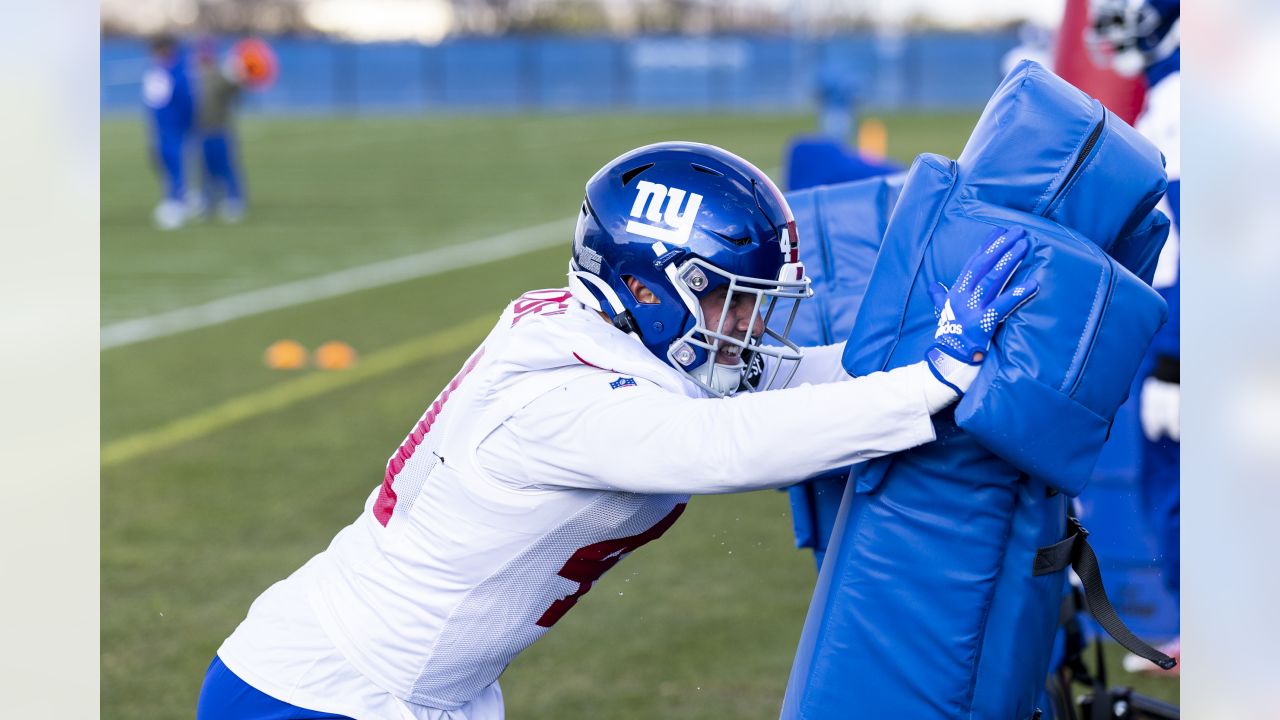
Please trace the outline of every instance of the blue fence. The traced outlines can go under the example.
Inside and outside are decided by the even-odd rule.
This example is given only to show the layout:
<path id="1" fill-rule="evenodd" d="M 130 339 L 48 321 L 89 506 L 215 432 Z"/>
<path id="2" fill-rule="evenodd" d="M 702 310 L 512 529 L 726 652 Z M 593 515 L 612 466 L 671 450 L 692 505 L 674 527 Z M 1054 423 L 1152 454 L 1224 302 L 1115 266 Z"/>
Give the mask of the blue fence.
<path id="1" fill-rule="evenodd" d="M 354 44 L 307 38 L 277 38 L 271 41 L 280 59 L 280 79 L 271 90 L 250 95 L 245 104 L 250 111 L 331 113 L 689 109 L 781 110 L 812 106 L 819 69 L 836 67 L 853 80 L 860 103 L 880 108 L 980 108 L 1000 78 L 1000 58 L 1018 43 L 1014 33 L 954 34 L 932 33 L 900 36 L 853 35 L 821 40 L 778 37 L 638 37 L 634 38 L 549 36 L 453 39 L 434 46 L 405 43 Z M 104 113 L 137 110 L 140 94 L 139 78 L 146 64 L 146 47 L 140 40 L 106 38 L 101 45 L 101 102 Z"/>

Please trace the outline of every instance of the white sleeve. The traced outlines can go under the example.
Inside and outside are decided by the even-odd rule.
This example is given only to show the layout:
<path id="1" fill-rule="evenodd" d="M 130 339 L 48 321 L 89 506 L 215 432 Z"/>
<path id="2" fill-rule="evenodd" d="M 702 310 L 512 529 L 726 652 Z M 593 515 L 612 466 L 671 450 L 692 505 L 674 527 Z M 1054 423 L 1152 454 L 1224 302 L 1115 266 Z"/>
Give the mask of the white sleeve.
<path id="1" fill-rule="evenodd" d="M 803 347 L 803 357 L 799 363 L 796 373 L 786 386 L 795 387 L 804 384 L 819 384 L 847 380 L 851 377 L 845 370 L 842 363 L 845 342 L 822 346 Z"/>
<path id="2" fill-rule="evenodd" d="M 643 493 L 714 494 L 785 486 L 814 475 L 927 443 L 935 437 L 930 415 L 940 407 L 933 385 L 940 386 L 922 362 L 917 364 L 836 383 L 810 385 L 720 399 L 695 399 L 669 392 L 638 378 L 634 386 L 610 387 L 617 375 L 595 372 L 545 394 L 515 414 L 480 444 L 477 452 L 482 468 L 497 480 L 516 487 L 533 488 L 571 487 Z"/>

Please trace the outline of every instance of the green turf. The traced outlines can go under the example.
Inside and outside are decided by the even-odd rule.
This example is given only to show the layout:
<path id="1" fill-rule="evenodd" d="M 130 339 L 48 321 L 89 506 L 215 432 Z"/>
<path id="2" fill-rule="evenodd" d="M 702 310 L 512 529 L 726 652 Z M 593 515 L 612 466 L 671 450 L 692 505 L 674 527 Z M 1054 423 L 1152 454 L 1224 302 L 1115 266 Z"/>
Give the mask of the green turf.
<path id="1" fill-rule="evenodd" d="M 145 154 L 142 127 L 131 120 L 107 120 L 102 129 L 102 319 L 110 323 L 574 215 L 586 177 L 611 156 L 645 142 L 674 138 L 715 142 L 774 170 L 787 137 L 811 125 L 805 116 L 596 116 L 250 119 L 241 134 L 253 205 L 242 225 L 203 224 L 164 234 L 148 224 L 159 191 Z M 102 470 L 102 716 L 143 720 L 190 716 L 204 667 L 256 595 L 326 545 L 334 533 L 357 515 L 369 490 L 380 481 L 385 459 L 468 353 L 462 351 L 418 363 Z M 793 549 L 785 495 L 769 492 L 694 500 L 681 523 L 606 576 L 555 630 L 514 663 L 502 680 L 511 718 L 775 718 L 814 578 L 810 557 Z M 102 438 L 106 445 L 195 415 L 232 398 L 247 398 L 303 374 L 264 369 L 261 354 L 271 341 L 290 336 L 311 348 L 331 338 L 350 342 L 363 356 L 497 312 L 522 290 L 562 284 L 568 238 L 565 246 L 432 278 L 374 289 L 107 351 L 102 354 Z M 905 161 L 920 150 L 957 154 L 977 114 L 939 116 L 886 115 L 891 154 Z"/>
<path id="2" fill-rule="evenodd" d="M 390 258 L 574 215 L 586 178 L 607 159 L 637 145 L 672 138 L 714 142 L 739 153 L 766 169 L 779 167 L 784 140 L 807 125 L 807 119 L 794 116 L 587 116 L 246 120 L 240 137 L 254 207 L 248 223 L 233 228 L 210 223 L 170 234 L 152 229 L 148 218 L 159 190 L 144 150 L 142 128 L 136 123 L 112 120 L 103 124 L 102 223 L 103 320 L 111 322 L 380 259 Z M 912 116 L 891 116 L 890 153 L 908 160 L 920 148 L 957 153 L 974 118 L 966 115 L 935 125 Z"/>

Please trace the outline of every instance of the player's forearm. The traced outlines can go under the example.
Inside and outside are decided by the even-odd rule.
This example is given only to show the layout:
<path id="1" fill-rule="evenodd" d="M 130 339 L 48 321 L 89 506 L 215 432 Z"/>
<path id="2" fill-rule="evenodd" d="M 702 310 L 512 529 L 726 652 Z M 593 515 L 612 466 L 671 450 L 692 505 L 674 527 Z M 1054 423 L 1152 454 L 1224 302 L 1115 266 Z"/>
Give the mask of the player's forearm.
<path id="1" fill-rule="evenodd" d="M 714 494 L 784 486 L 826 471 L 917 446 L 935 439 L 930 414 L 954 398 L 921 363 L 891 371 L 824 385 L 809 385 L 777 391 L 736 396 L 722 401 L 682 400 L 669 408 L 665 420 L 642 432 L 636 451 L 625 455 L 599 473 L 598 479 L 612 489 L 628 491 Z"/>
<path id="2" fill-rule="evenodd" d="M 710 471 L 690 493 L 718 493 L 784 486 L 827 471 L 914 447 L 936 438 L 930 416 L 938 407 L 931 407 L 926 391 L 941 387 L 922 364 L 829 384 L 807 385 L 776 392 L 747 395 L 730 399 L 741 427 L 728 438 L 725 455 L 706 469 Z"/>
<path id="3" fill-rule="evenodd" d="M 816 384 L 847 380 L 849 376 L 843 367 L 842 360 L 845 347 L 845 342 L 830 345 L 805 347 L 803 357 L 794 376 L 787 385 L 791 388 L 804 384 Z"/>

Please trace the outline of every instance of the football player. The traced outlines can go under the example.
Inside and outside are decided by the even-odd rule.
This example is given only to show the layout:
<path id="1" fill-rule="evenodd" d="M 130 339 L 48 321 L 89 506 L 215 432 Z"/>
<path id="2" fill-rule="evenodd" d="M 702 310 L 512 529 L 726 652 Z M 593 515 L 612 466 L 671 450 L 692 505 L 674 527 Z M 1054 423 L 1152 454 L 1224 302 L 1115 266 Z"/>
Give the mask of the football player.
<path id="1" fill-rule="evenodd" d="M 197 715 L 202 720 L 233 718 L 483 719 L 504 717 L 498 678 L 513 658 L 564 618 L 601 576 L 637 548 L 661 536 L 680 516 L 691 494 L 727 493 L 773 487 L 934 440 L 930 416 L 953 402 L 973 381 L 996 326 L 1037 289 L 1034 282 L 1008 283 L 1028 248 L 1020 230 L 995 232 L 950 289 L 938 288 L 939 324 L 926 358 L 905 367 L 851 379 L 841 368 L 842 345 L 800 349 L 787 338 L 792 313 L 811 291 L 798 255 L 795 219 L 775 184 L 746 160 L 708 144 L 669 142 L 639 148 L 610 162 L 589 180 L 575 231 L 568 287 L 532 291 L 515 300 L 393 453 L 362 511 L 320 554 L 263 593 L 218 651 L 205 678 Z"/>
<path id="2" fill-rule="evenodd" d="M 1180 111 L 1180 2 L 1176 0 L 1094 0 L 1091 9 L 1091 24 L 1086 37 L 1096 57 L 1108 58 L 1116 72 L 1130 77 L 1143 74 L 1148 85 L 1143 109 L 1134 126 L 1151 140 L 1165 156 L 1169 187 L 1159 207 L 1171 218 L 1170 233 L 1159 259 L 1152 286 L 1168 301 L 1169 317 L 1153 341 L 1138 397 L 1140 424 L 1143 431 L 1141 481 L 1143 507 L 1157 537 L 1163 582 L 1176 598 L 1180 593 Z M 1132 654 L 1125 660 L 1126 669 L 1165 673 Z M 1179 660 L 1180 643 L 1178 638 L 1161 650 Z M 1180 665 L 1167 673 L 1178 674 Z"/>
<path id="3" fill-rule="evenodd" d="M 243 89 L 259 90 L 270 86 L 275 81 L 277 64 L 271 47 L 260 39 L 251 38 L 239 41 L 233 47 L 220 64 L 211 38 L 203 43 L 197 56 L 201 89 L 196 124 L 199 132 L 204 169 L 204 185 L 200 204 L 203 212 L 216 209 L 219 220 L 230 223 L 239 222 L 244 216 L 245 204 L 241 167 L 237 157 L 233 121 Z"/>
<path id="4" fill-rule="evenodd" d="M 150 118 L 150 149 L 154 163 L 161 176 L 165 195 L 153 212 L 153 221 L 158 228 L 167 230 L 179 227 L 188 220 L 184 163 L 187 141 L 192 128 L 194 111 L 192 91 L 183 48 L 176 38 L 161 34 L 150 41 L 151 65 L 145 70 L 142 80 L 142 97 Z"/>

